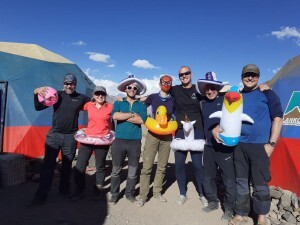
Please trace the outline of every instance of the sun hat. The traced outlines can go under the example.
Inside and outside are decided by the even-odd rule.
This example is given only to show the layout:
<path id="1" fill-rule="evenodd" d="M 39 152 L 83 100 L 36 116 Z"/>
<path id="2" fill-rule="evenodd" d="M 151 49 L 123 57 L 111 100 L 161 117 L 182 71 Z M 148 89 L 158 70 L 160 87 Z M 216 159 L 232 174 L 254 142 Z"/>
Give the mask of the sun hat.
<path id="1" fill-rule="evenodd" d="M 75 75 L 71 74 L 67 74 L 64 78 L 64 82 L 68 82 L 76 84 L 77 83 L 77 79 Z"/>
<path id="2" fill-rule="evenodd" d="M 196 90 L 201 94 L 205 94 L 205 86 L 208 84 L 216 85 L 218 87 L 218 91 L 222 89 L 228 82 L 222 82 L 217 80 L 216 72 L 210 71 L 205 74 L 205 78 L 203 79 L 198 79 L 197 83 L 196 84 Z"/>
<path id="3" fill-rule="evenodd" d="M 248 64 L 244 66 L 242 70 L 242 75 L 246 74 L 247 73 L 253 73 L 259 76 L 260 76 L 260 72 L 259 67 L 254 64 Z"/>
<path id="4" fill-rule="evenodd" d="M 140 95 L 144 94 L 147 90 L 147 88 L 144 82 L 138 78 L 133 75 L 129 75 L 129 76 L 120 82 L 118 86 L 118 90 L 124 92 L 125 92 L 127 86 L 131 84 L 136 82 L 138 86 L 138 89 L 136 94 L 139 95 Z"/>
<path id="5" fill-rule="evenodd" d="M 102 86 L 96 86 L 93 92 L 93 94 L 96 92 L 102 92 L 106 94 L 107 96 L 106 88 Z"/>

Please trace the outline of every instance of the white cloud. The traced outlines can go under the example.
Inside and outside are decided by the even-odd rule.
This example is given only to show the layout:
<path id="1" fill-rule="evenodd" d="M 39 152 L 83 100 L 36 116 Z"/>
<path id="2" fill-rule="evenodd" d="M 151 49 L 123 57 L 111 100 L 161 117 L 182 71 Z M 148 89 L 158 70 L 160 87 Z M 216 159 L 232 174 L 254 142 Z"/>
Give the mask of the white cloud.
<path id="1" fill-rule="evenodd" d="M 86 70 L 85 68 L 83 72 L 88 76 L 91 76 L 92 73 L 95 73 L 100 71 L 97 69 L 86 68 Z"/>
<path id="2" fill-rule="evenodd" d="M 135 63 L 134 61 L 132 65 L 139 68 L 150 69 L 159 68 L 151 64 L 148 60 L 143 60 L 139 59 L 135 61 Z"/>
<path id="3" fill-rule="evenodd" d="M 115 67 L 115 64 L 110 64 L 106 66 L 112 68 Z"/>
<path id="4" fill-rule="evenodd" d="M 101 53 L 91 52 L 87 52 L 85 53 L 89 55 L 89 59 L 91 59 L 93 61 L 107 63 L 109 63 L 110 57 L 110 55 L 103 54 Z"/>
<path id="5" fill-rule="evenodd" d="M 300 46 L 300 30 L 298 28 L 294 27 L 281 27 L 281 30 L 279 31 L 273 31 L 272 30 L 271 35 L 276 37 L 277 38 L 282 40 L 286 39 L 291 38 Z"/>
<path id="6" fill-rule="evenodd" d="M 71 43 L 73 44 L 72 45 L 82 46 L 86 46 L 87 44 L 87 43 L 81 40 L 80 40 L 76 42 Z"/>
<path id="7" fill-rule="evenodd" d="M 273 69 L 272 72 L 274 74 L 275 74 L 282 68 L 278 67 L 280 68 Z"/>

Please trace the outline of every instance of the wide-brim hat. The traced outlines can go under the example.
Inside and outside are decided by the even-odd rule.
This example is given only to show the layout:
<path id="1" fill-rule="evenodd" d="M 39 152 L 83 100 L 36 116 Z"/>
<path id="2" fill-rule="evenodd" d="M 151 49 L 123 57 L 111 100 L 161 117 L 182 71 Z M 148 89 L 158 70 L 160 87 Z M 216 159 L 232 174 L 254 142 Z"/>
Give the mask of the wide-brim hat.
<path id="1" fill-rule="evenodd" d="M 205 74 L 205 78 L 203 79 L 198 79 L 196 84 L 196 88 L 197 92 L 201 94 L 201 95 L 205 95 L 205 86 L 208 84 L 210 84 L 218 86 L 218 91 L 219 91 L 229 82 L 222 82 L 217 80 L 217 77 L 215 72 L 211 71 Z"/>
<path id="2" fill-rule="evenodd" d="M 133 75 L 129 75 L 128 77 L 123 80 L 122 80 L 118 86 L 118 90 L 122 92 L 125 92 L 126 88 L 126 86 L 127 86 L 131 84 L 136 82 L 138 86 L 138 89 L 136 94 L 139 95 L 140 95 L 144 94 L 147 90 L 147 88 L 144 82 L 138 78 Z"/>

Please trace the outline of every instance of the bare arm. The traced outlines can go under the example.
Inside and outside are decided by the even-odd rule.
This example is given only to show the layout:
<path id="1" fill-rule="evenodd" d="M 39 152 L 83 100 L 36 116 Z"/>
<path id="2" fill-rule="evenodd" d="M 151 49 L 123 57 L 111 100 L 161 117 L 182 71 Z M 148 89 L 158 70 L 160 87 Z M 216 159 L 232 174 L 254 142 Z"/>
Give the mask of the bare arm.
<path id="1" fill-rule="evenodd" d="M 283 123 L 283 119 L 279 117 L 275 117 L 272 123 L 271 133 L 270 138 L 270 142 L 274 142 L 276 143 L 280 135 L 281 128 Z M 265 149 L 269 157 L 271 156 L 274 151 L 274 146 L 273 148 L 270 144 L 266 144 L 265 147 Z"/>

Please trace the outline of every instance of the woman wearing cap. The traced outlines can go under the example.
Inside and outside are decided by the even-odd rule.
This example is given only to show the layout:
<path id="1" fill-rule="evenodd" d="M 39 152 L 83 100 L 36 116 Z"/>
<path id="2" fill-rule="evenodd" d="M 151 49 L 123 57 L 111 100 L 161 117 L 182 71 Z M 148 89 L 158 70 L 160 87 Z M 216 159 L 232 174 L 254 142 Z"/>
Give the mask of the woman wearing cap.
<path id="1" fill-rule="evenodd" d="M 76 200 L 83 198 L 83 191 L 85 188 L 85 175 L 86 167 L 91 156 L 94 150 L 95 153 L 96 173 L 96 182 L 94 186 L 95 196 L 96 198 L 100 198 L 102 190 L 104 185 L 105 175 L 106 169 L 105 168 L 106 158 L 110 145 L 99 145 L 85 144 L 81 143 L 75 168 L 75 178 L 76 190 L 71 199 Z M 106 100 L 107 93 L 105 88 L 101 86 L 97 86 L 94 91 L 92 100 L 84 105 L 84 110 L 88 111 L 88 125 L 84 132 L 87 136 L 98 137 L 96 136 L 102 137 L 110 133 L 113 125 L 111 115 L 112 110 L 113 106 L 109 103 Z"/>

